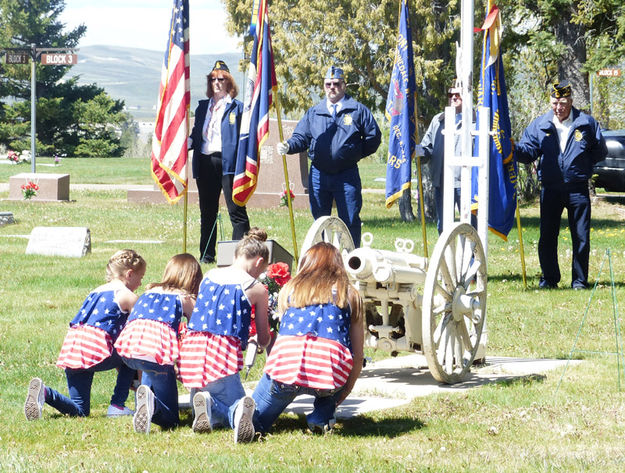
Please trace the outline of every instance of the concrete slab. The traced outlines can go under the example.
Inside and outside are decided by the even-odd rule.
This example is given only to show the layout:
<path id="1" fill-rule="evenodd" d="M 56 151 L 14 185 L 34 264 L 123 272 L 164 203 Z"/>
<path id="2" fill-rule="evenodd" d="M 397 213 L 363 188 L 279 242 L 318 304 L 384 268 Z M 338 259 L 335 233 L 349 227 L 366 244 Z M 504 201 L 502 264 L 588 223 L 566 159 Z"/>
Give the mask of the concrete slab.
<path id="1" fill-rule="evenodd" d="M 348 418 L 368 412 L 396 407 L 409 403 L 413 398 L 442 393 L 458 393 L 487 384 L 518 379 L 538 375 L 559 368 L 563 370 L 568 360 L 542 359 L 529 359 L 509 357 L 486 357 L 486 364 L 473 368 L 465 382 L 452 385 L 440 383 L 433 378 L 428 369 L 426 360 L 424 356 L 416 354 L 387 359 L 368 364 L 363 370 L 349 398 L 337 409 L 336 416 L 340 419 Z M 300 396 L 289 406 L 285 412 L 304 414 L 311 412 L 314 397 L 310 396 Z M 191 408 L 189 395 L 180 395 L 180 408 Z M 254 382 L 245 384 L 246 391 L 251 392 L 255 386 Z M 569 365 L 580 364 L 581 360 L 570 360 Z"/>

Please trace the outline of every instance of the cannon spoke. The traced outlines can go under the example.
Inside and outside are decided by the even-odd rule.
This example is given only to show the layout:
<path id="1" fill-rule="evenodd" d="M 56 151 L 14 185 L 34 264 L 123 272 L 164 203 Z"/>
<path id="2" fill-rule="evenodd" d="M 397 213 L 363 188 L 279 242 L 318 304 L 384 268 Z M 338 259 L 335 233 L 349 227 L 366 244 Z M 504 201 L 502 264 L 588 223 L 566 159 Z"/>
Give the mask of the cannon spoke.
<path id="1" fill-rule="evenodd" d="M 452 318 L 450 313 L 446 313 L 441 319 L 433 333 L 433 338 L 435 346 L 440 346 L 441 337 L 447 330 L 449 323 Z"/>
<path id="2" fill-rule="evenodd" d="M 458 329 L 459 337 L 462 341 L 465 350 L 470 351 L 473 349 L 473 345 L 471 341 L 471 338 L 468 331 L 467 326 L 465 321 L 461 321 L 458 325 L 459 331 Z M 468 322 L 471 323 L 471 321 Z"/>
<path id="3" fill-rule="evenodd" d="M 445 260 L 441 260 L 439 267 L 441 279 L 445 286 L 449 291 L 453 291 L 454 287 L 454 282 L 452 276 Z"/>

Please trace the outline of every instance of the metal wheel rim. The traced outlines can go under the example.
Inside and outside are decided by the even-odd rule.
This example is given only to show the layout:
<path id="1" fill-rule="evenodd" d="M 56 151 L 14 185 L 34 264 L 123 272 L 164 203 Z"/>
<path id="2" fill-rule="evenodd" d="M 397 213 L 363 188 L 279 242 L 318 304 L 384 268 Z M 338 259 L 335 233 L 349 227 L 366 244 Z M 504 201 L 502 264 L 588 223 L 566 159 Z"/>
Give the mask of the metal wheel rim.
<path id="1" fill-rule="evenodd" d="M 317 219 L 309 229 L 302 245 L 301 252 L 302 255 L 315 244 L 321 242 L 327 242 L 332 244 L 340 250 L 344 258 L 349 252 L 354 250 L 355 246 L 348 228 L 340 218 L 333 216 L 324 216 Z"/>

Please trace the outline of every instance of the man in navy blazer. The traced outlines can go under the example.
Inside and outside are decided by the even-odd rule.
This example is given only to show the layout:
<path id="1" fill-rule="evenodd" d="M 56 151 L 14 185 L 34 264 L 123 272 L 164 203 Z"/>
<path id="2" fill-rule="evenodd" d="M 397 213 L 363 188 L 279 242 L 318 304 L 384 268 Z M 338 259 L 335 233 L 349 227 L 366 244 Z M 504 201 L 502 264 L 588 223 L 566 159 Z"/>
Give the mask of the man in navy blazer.
<path id="1" fill-rule="evenodd" d="M 569 226 L 572 242 L 572 275 L 571 288 L 576 289 L 588 288 L 588 266 L 589 262 L 591 205 L 589 196 L 588 181 L 592 175 L 594 164 L 604 159 L 607 154 L 607 148 L 598 123 L 589 115 L 573 107 L 572 90 L 568 81 L 553 85 L 550 96 L 551 110 L 532 121 L 524 132 L 521 140 L 515 147 L 515 158 L 522 163 L 530 163 L 538 158 L 538 177 L 542 185 L 540 199 L 540 233 L 538 252 L 542 274 L 539 284 L 540 288 L 556 288 L 561 277 L 558 262 L 557 248 L 562 209 L 567 208 Z"/>
<path id="2" fill-rule="evenodd" d="M 219 199 L 222 189 L 233 229 L 232 240 L 240 240 L 250 227 L 246 208 L 236 205 L 232 199 L 232 193 L 243 104 L 234 98 L 238 95 L 238 88 L 224 61 L 217 61 L 212 71 L 207 77 L 207 99 L 200 100 L 195 112 L 195 121 L 189 140 L 188 147 L 193 150 L 192 172 L 197 184 L 201 217 L 200 261 L 204 263 L 214 263 L 216 254 L 216 222 L 219 206 Z"/>

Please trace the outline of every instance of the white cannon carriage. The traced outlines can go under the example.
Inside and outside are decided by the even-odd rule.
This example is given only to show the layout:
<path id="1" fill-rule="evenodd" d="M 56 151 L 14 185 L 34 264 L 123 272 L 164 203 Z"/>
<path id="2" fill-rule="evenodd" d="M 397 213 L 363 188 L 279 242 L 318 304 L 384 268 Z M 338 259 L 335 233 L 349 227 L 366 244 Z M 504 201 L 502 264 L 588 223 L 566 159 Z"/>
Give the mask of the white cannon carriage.
<path id="1" fill-rule="evenodd" d="M 413 241 L 398 239 L 395 244 L 397 251 L 371 249 L 372 234 L 363 235 L 364 247 L 355 249 L 347 227 L 339 218 L 329 216 L 318 219 L 309 230 L 303 245 L 303 251 L 319 241 L 328 241 L 340 249 L 346 269 L 364 301 L 366 320 L 365 345 L 394 354 L 401 352 L 424 353 L 432 376 L 439 381 L 450 384 L 462 381 L 466 376 L 478 352 L 485 320 L 487 288 L 486 259 L 480 239 L 472 226 L 465 223 L 457 224 L 441 234 L 430 259 L 412 253 Z"/>

